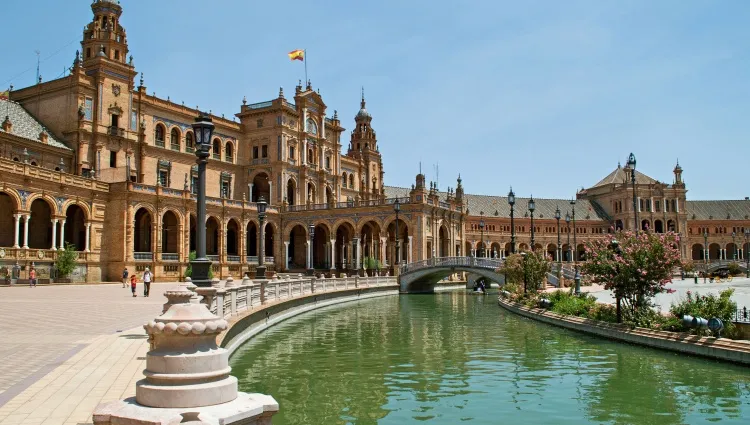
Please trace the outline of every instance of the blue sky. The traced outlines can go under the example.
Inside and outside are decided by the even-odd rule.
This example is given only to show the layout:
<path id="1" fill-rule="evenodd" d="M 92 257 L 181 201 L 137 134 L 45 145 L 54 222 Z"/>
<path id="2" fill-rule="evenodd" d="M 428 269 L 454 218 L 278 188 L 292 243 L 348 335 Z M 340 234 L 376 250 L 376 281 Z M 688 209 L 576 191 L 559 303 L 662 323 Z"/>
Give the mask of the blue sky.
<path id="1" fill-rule="evenodd" d="M 580 186 L 592 186 L 634 151 L 640 170 L 658 180 L 672 182 L 672 168 L 679 157 L 691 199 L 740 199 L 750 195 L 750 77 L 750 2 L 744 0 L 706 1 L 651 0 L 481 1 L 452 2 L 379 0 L 372 2 L 316 1 L 263 2 L 243 0 L 199 1 L 195 0 L 121 1 L 125 9 L 122 19 L 138 71 L 144 72 L 148 92 L 230 116 L 238 111 L 243 95 L 252 103 L 275 98 L 281 85 L 290 97 L 298 79 L 304 78 L 303 64 L 289 61 L 285 53 L 297 48 L 308 50 L 308 73 L 315 89 L 319 88 L 332 114 L 337 109 L 345 127 L 351 130 L 363 85 L 384 160 L 386 185 L 410 186 L 421 162 L 428 179 L 434 180 L 433 164 L 439 164 L 441 190 L 453 185 L 460 172 L 468 193 L 505 194 L 511 184 L 518 195 L 570 198 Z M 41 51 L 43 79 L 58 78 L 71 63 L 85 24 L 91 20 L 90 1 L 37 1 L 3 0 L 1 85 L 21 87 L 34 83 L 37 49 Z"/>

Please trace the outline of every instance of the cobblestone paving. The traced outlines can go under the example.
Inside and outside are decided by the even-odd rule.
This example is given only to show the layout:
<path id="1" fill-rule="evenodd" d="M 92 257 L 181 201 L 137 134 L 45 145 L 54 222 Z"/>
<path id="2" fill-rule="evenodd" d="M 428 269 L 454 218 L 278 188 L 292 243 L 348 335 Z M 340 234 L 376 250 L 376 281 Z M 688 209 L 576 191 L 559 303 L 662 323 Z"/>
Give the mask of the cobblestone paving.
<path id="1" fill-rule="evenodd" d="M 144 330 L 133 330 L 161 313 L 161 306 L 166 300 L 162 295 L 165 290 L 177 284 L 155 283 L 151 289 L 151 296 L 147 298 L 142 295 L 142 285 L 138 286 L 138 297 L 133 298 L 129 288 L 124 288 L 120 285 L 40 286 L 36 288 L 22 287 L 0 288 L 0 334 L 4 338 L 0 350 L 0 408 L 57 368 L 86 350 L 106 336 L 114 342 L 117 337 L 121 341 L 108 348 L 119 347 L 124 351 L 138 349 L 144 345 Z M 0 423 L 4 423 L 2 414 L 0 412 Z M 89 358 L 89 362 L 100 360 Z"/>

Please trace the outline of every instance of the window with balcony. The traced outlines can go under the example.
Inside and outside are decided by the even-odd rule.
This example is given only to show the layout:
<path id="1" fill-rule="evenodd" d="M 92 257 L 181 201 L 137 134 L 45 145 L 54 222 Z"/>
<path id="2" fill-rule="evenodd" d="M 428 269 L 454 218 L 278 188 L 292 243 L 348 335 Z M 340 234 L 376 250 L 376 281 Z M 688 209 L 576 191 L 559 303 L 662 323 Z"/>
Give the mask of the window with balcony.
<path id="1" fill-rule="evenodd" d="M 229 199 L 231 198 L 231 186 L 232 178 L 231 174 L 226 172 L 222 172 L 220 182 L 220 189 L 221 197 Z"/>
<path id="2" fill-rule="evenodd" d="M 115 168 L 117 167 L 116 160 L 117 159 L 116 152 L 114 151 L 110 151 L 109 166 L 111 168 Z"/>
<path id="3" fill-rule="evenodd" d="M 219 139 L 214 139 L 212 146 L 213 158 L 217 160 L 221 160 L 221 143 Z"/>
<path id="4" fill-rule="evenodd" d="M 180 133 L 178 129 L 174 127 L 171 131 L 170 136 L 170 145 L 171 149 L 176 151 L 180 151 Z"/>
<path id="5" fill-rule="evenodd" d="M 155 129 L 155 145 L 160 147 L 164 147 L 165 145 L 165 135 L 166 131 L 164 126 L 161 124 L 157 124 L 156 128 Z"/>
<path id="6" fill-rule="evenodd" d="M 296 157 L 295 147 L 294 146 L 290 146 L 289 149 L 289 159 L 294 160 Z"/>
<path id="7" fill-rule="evenodd" d="M 227 142 L 225 146 L 225 161 L 230 163 L 233 162 L 233 145 L 231 142 Z"/>
<path id="8" fill-rule="evenodd" d="M 164 160 L 159 160 L 157 166 L 157 174 L 158 184 L 164 187 L 169 187 L 171 184 L 171 162 Z"/>
<path id="9" fill-rule="evenodd" d="M 327 170 L 331 170 L 331 158 L 330 156 L 326 156 L 325 159 L 325 167 Z"/>
<path id="10" fill-rule="evenodd" d="M 261 154 L 262 158 L 267 158 L 268 156 L 268 145 L 262 145 Z"/>
<path id="11" fill-rule="evenodd" d="M 186 141 L 186 152 L 190 153 L 194 152 L 194 146 L 193 133 L 191 132 L 187 132 L 185 137 Z"/>

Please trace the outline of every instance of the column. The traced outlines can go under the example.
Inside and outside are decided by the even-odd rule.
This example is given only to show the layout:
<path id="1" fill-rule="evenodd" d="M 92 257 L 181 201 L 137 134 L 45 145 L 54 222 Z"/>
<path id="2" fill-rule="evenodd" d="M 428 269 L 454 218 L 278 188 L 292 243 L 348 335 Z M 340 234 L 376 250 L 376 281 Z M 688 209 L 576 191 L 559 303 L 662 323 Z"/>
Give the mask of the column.
<path id="1" fill-rule="evenodd" d="M 59 245 L 58 249 L 62 250 L 65 249 L 64 236 L 66 220 L 62 220 L 60 224 L 60 238 Z"/>
<path id="2" fill-rule="evenodd" d="M 306 267 L 308 270 L 311 269 L 311 245 L 309 241 L 309 240 L 305 242 L 306 252 Z"/>
<path id="3" fill-rule="evenodd" d="M 408 245 L 407 258 L 407 262 L 410 263 L 412 262 L 412 242 L 413 236 L 408 236 Z"/>
<path id="4" fill-rule="evenodd" d="M 14 214 L 15 228 L 14 248 L 19 248 L 20 246 L 20 221 L 21 215 L 19 214 Z"/>
<path id="5" fill-rule="evenodd" d="M 285 241 L 284 244 L 284 248 L 285 258 L 284 260 L 285 270 L 289 270 L 289 241 Z"/>
<path id="6" fill-rule="evenodd" d="M 360 265 L 360 255 L 361 251 L 360 240 L 358 237 L 354 237 L 352 242 L 352 246 L 353 252 L 354 268 L 359 271 Z"/>
<path id="7" fill-rule="evenodd" d="M 306 139 L 303 139 L 302 148 L 302 152 L 301 150 L 300 155 L 301 165 L 305 165 L 307 162 L 306 158 L 307 156 L 307 144 Z M 304 120 L 302 124 L 304 125 Z"/>
<path id="8" fill-rule="evenodd" d="M 248 202 L 252 202 L 253 188 L 253 183 L 249 183 L 248 186 Z"/>
<path id="9" fill-rule="evenodd" d="M 85 226 L 86 231 L 85 232 L 85 248 L 84 252 L 90 252 L 90 233 L 91 223 L 86 223 Z"/>
<path id="10" fill-rule="evenodd" d="M 385 265 L 386 257 L 386 248 L 387 238 L 381 237 L 380 240 L 380 252 L 381 258 L 380 260 L 382 265 Z"/>
<path id="11" fill-rule="evenodd" d="M 28 250 L 29 246 L 28 247 L 29 232 L 28 234 L 29 228 L 30 214 L 28 214 L 24 216 L 25 220 L 24 221 L 24 241 L 23 248 Z"/>
<path id="12" fill-rule="evenodd" d="M 272 204 L 273 196 L 273 189 L 272 191 L 273 186 L 272 183 L 269 177 L 269 198 L 267 201 L 269 206 L 270 205 Z"/>
<path id="13" fill-rule="evenodd" d="M 330 241 L 331 252 L 330 250 L 331 267 L 332 271 L 336 269 L 335 261 L 336 263 L 335 252 L 335 238 Z"/>
<path id="14" fill-rule="evenodd" d="M 51 250 L 56 250 L 56 243 L 57 229 L 58 219 L 53 219 L 52 222 L 53 227 L 52 232 Z"/>

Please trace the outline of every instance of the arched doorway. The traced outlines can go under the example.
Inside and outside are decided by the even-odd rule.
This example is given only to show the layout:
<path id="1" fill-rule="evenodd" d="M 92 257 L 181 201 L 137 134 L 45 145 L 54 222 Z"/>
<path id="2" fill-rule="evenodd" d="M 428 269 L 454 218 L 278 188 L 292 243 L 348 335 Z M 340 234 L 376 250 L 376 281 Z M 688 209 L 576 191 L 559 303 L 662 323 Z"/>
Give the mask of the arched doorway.
<path id="1" fill-rule="evenodd" d="M 726 258 L 729 260 L 739 260 L 740 256 L 739 257 L 738 246 L 734 243 L 729 242 L 726 246 Z"/>
<path id="2" fill-rule="evenodd" d="M 355 260 L 353 255 L 352 244 L 354 229 L 350 223 L 344 222 L 337 227 L 335 241 L 335 266 L 340 269 L 347 269 L 355 267 Z"/>
<path id="3" fill-rule="evenodd" d="M 718 260 L 720 257 L 720 247 L 717 243 L 713 243 L 709 245 L 709 260 Z"/>
<path id="4" fill-rule="evenodd" d="M 624 230 L 623 221 L 619 219 L 615 221 L 615 230 Z"/>
<path id="5" fill-rule="evenodd" d="M 179 251 L 178 247 L 179 243 L 179 221 L 176 214 L 172 211 L 167 210 L 164 214 L 162 220 L 162 253 L 166 253 L 177 254 Z"/>
<path id="6" fill-rule="evenodd" d="M 275 227 L 270 223 L 266 222 L 264 225 L 264 257 L 270 260 L 274 257 Z"/>
<path id="7" fill-rule="evenodd" d="M 668 220 L 667 223 L 667 231 L 671 232 L 675 232 L 676 230 L 676 228 L 675 221 L 671 220 Z"/>
<path id="8" fill-rule="evenodd" d="M 326 186 L 325 194 L 326 196 L 325 203 L 329 204 L 334 203 L 335 200 L 334 199 L 333 193 L 330 187 L 331 186 Z"/>
<path id="9" fill-rule="evenodd" d="M 270 183 L 268 175 L 262 172 L 256 175 L 253 179 L 252 193 L 251 202 L 257 202 L 262 195 L 266 201 L 266 202 L 270 202 Z"/>
<path id="10" fill-rule="evenodd" d="M 529 251 L 529 246 L 525 243 L 520 243 L 518 246 L 518 250 L 519 254 L 520 252 Z"/>
<path id="11" fill-rule="evenodd" d="M 82 208 L 77 205 L 70 205 L 66 211 L 66 216 L 64 233 L 65 244 L 71 244 L 75 246 L 75 250 L 84 252 L 86 244 L 85 214 Z"/>
<path id="12" fill-rule="evenodd" d="M 209 217 L 206 223 L 206 255 L 219 255 L 220 240 L 219 239 L 219 231 L 220 227 L 219 222 L 215 217 Z"/>
<path id="13" fill-rule="evenodd" d="M 227 250 L 226 254 L 230 256 L 239 256 L 239 225 L 235 219 L 230 219 L 227 225 L 226 236 L 226 242 Z"/>
<path id="14" fill-rule="evenodd" d="M 562 245 L 562 255 L 563 261 L 568 262 L 572 261 L 572 246 L 566 243 Z"/>
<path id="15" fill-rule="evenodd" d="M 506 257 L 512 254 L 512 246 L 510 242 L 509 242 L 505 244 L 504 251 L 504 256 Z"/>
<path id="16" fill-rule="evenodd" d="M 742 253 L 743 259 L 748 260 L 748 259 L 750 256 L 750 243 L 745 243 L 743 246 Z"/>
<path id="17" fill-rule="evenodd" d="M 450 255 L 449 246 L 450 248 L 450 243 L 447 228 L 443 224 L 439 230 L 438 257 L 449 257 Z"/>
<path id="18" fill-rule="evenodd" d="M 307 246 L 307 230 L 301 225 L 297 225 L 292 228 L 289 237 L 288 269 L 306 269 L 307 254 L 306 250 Z"/>
<path id="19" fill-rule="evenodd" d="M 490 251 L 488 255 L 488 256 L 492 258 L 500 258 L 501 254 L 501 246 L 499 242 L 492 242 L 490 246 Z"/>
<path id="20" fill-rule="evenodd" d="M 152 218 L 150 213 L 146 208 L 141 208 L 135 213 L 134 228 L 134 252 L 139 253 L 151 253 L 152 251 L 151 243 L 152 237 Z M 66 230 L 66 240 L 68 235 Z M 67 210 L 70 211 L 70 206 Z"/>
<path id="21" fill-rule="evenodd" d="M 649 231 L 651 228 L 649 220 L 642 220 L 641 225 L 641 230 L 645 231 Z"/>
<path id="22" fill-rule="evenodd" d="M 547 253 L 550 258 L 554 261 L 558 261 L 557 245 L 555 244 L 548 244 L 547 247 Z"/>
<path id="23" fill-rule="evenodd" d="M 11 247 L 15 245 L 16 237 L 15 233 L 16 229 L 15 224 L 15 219 L 13 216 L 17 211 L 14 199 L 6 193 L 0 192 L 0 227 L 6 231 L 0 232 L 0 246 L 5 247 Z"/>
<path id="24" fill-rule="evenodd" d="M 387 231 L 388 240 L 386 257 L 388 264 L 393 265 L 399 264 L 408 260 L 408 251 L 410 248 L 408 245 L 408 226 L 403 220 L 399 219 L 398 222 L 398 237 L 396 234 L 396 220 L 392 221 L 388 226 Z M 397 253 L 396 246 L 397 238 L 399 242 L 399 248 Z"/>
<path id="25" fill-rule="evenodd" d="M 287 183 L 286 193 L 287 203 L 290 205 L 295 205 L 296 199 L 296 190 L 297 192 L 296 182 L 294 179 L 290 178 Z"/>
<path id="26" fill-rule="evenodd" d="M 473 249 L 472 246 L 471 242 L 467 241 L 466 241 L 464 245 L 465 245 L 464 250 L 464 255 L 466 256 L 470 256 L 475 255 L 472 250 Z"/>
<path id="27" fill-rule="evenodd" d="M 256 224 L 252 221 L 247 224 L 246 231 L 246 256 L 251 257 L 258 257 L 258 228 Z M 258 259 L 253 259 L 254 263 Z"/>
<path id="28" fill-rule="evenodd" d="M 330 269 L 330 232 L 327 226 L 323 224 L 317 224 L 315 227 L 315 231 L 313 237 L 313 268 L 322 269 Z"/>
<path id="29" fill-rule="evenodd" d="M 585 249 L 583 244 L 579 244 L 577 248 L 577 261 L 584 261 L 585 259 Z"/>
<path id="30" fill-rule="evenodd" d="M 663 224 L 661 220 L 655 220 L 654 223 L 654 229 L 656 233 L 664 233 L 664 231 Z"/>
<path id="31" fill-rule="evenodd" d="M 704 249 L 702 244 L 693 244 L 691 250 L 691 256 L 692 260 L 700 260 L 700 261 L 704 260 Z"/>
<path id="32" fill-rule="evenodd" d="M 29 236 L 28 240 L 30 248 L 39 249 L 50 249 L 51 245 L 52 228 L 51 219 L 51 208 L 48 202 L 42 199 L 35 199 L 31 205 L 31 217 L 28 228 L 29 230 Z"/>

